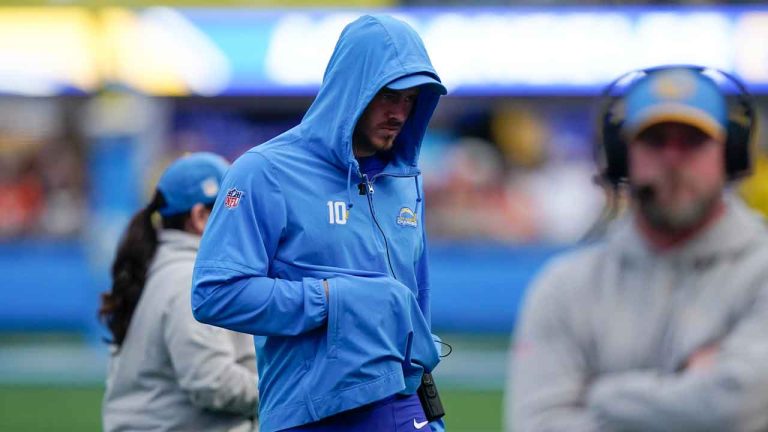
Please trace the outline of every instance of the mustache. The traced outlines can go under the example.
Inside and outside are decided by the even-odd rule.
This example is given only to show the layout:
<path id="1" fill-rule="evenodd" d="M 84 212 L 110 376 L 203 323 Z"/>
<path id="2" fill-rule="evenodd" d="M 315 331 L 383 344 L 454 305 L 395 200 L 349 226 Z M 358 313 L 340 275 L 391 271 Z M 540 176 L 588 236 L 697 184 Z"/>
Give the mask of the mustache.
<path id="1" fill-rule="evenodd" d="M 386 121 L 379 124 L 380 129 L 381 128 L 402 128 L 404 124 L 405 123 L 401 121 L 396 119 L 391 119 Z"/>
<path id="2" fill-rule="evenodd" d="M 674 187 L 678 187 L 695 182 L 695 179 L 691 176 L 685 173 L 676 171 L 672 171 L 659 178 L 637 183 L 639 184 L 632 185 L 630 191 L 635 198 L 642 202 L 650 202 L 654 200 L 661 189 L 672 186 Z"/>

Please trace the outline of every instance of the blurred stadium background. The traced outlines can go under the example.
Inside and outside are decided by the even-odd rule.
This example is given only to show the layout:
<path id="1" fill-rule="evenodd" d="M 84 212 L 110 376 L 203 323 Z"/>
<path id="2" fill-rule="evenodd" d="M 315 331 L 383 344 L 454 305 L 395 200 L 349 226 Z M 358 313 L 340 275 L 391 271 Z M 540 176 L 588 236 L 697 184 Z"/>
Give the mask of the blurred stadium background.
<path id="1" fill-rule="evenodd" d="M 98 294 L 109 287 L 108 270 L 118 236 L 131 214 L 146 201 L 159 172 L 173 158 L 187 151 L 217 151 L 230 159 L 298 123 L 311 101 L 342 25 L 366 12 L 387 11 L 409 21 L 422 34 L 435 66 L 451 91 L 437 110 L 422 150 L 431 251 L 434 327 L 455 348 L 437 372 L 448 414 L 449 431 L 500 431 L 506 350 L 527 283 L 547 258 L 575 245 L 600 215 L 604 193 L 592 183 L 594 127 L 600 88 L 617 75 L 634 68 L 670 63 L 696 63 L 720 68 L 740 75 L 757 96 L 764 126 L 768 86 L 768 6 L 735 2 L 490 0 L 469 4 L 455 0 L 224 1 L 180 0 L 160 3 L 148 0 L 114 3 L 98 0 L 0 1 L 0 349 L 0 431 L 99 431 L 100 402 L 107 357 L 103 330 L 95 319 Z M 758 174 L 739 190 L 758 209 L 768 209 L 765 133 L 756 140 Z"/>

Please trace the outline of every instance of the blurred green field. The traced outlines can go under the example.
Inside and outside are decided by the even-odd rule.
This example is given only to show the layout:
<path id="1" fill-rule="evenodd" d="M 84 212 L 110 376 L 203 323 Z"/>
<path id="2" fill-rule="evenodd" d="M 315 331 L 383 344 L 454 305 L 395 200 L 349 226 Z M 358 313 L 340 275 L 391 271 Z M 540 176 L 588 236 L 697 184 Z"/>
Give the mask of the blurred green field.
<path id="1" fill-rule="evenodd" d="M 27 432 L 55 431 L 60 432 L 87 432 L 100 430 L 100 407 L 103 388 L 97 387 L 47 387 L 16 385 L 0 385 L 0 431 Z M 449 388 L 440 390 L 447 414 L 446 421 L 449 432 L 487 432 L 501 430 L 501 391 L 462 390 Z"/>

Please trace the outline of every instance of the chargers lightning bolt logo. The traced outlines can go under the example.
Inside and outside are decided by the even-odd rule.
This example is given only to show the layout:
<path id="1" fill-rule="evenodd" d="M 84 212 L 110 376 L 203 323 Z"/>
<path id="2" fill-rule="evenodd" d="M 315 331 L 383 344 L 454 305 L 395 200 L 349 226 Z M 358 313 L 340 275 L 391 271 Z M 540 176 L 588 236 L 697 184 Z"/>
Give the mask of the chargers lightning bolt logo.
<path id="1" fill-rule="evenodd" d="M 417 227 L 417 220 L 416 215 L 413 210 L 407 207 L 402 207 L 399 212 L 399 214 L 396 220 L 397 224 L 401 226 Z"/>

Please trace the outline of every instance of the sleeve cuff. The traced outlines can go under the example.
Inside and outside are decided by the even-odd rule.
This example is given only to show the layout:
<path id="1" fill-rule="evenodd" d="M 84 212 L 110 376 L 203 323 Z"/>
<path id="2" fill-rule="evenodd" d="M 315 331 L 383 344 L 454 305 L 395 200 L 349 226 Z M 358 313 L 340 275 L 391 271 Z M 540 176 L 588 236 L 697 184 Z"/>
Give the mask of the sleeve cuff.
<path id="1" fill-rule="evenodd" d="M 317 322 L 323 322 L 327 319 L 328 313 L 328 303 L 322 279 L 317 279 L 305 278 L 304 283 L 306 290 L 305 305 L 308 315 L 316 317 Z M 329 279 L 329 289 L 330 291 L 331 282 Z"/>

